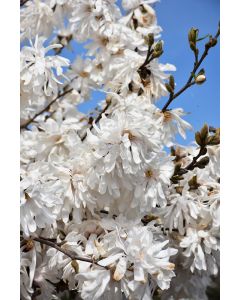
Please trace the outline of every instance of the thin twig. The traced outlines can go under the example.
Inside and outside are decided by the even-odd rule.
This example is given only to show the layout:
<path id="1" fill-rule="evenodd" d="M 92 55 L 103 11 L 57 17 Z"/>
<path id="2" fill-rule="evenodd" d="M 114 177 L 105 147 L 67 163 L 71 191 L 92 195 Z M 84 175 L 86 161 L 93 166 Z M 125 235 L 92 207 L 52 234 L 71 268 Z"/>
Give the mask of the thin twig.
<path id="1" fill-rule="evenodd" d="M 59 246 L 55 243 L 44 238 L 36 237 L 32 239 L 33 240 L 51 247 L 56 249 L 57 250 L 61 252 L 72 259 L 73 260 L 78 260 L 94 264 L 98 264 L 97 262 L 92 259 L 78 256 L 70 253 Z"/>
<path id="2" fill-rule="evenodd" d="M 205 148 L 205 145 L 204 147 L 200 147 L 199 152 L 197 155 L 198 156 L 193 157 L 193 159 L 191 163 L 183 169 L 187 170 L 193 170 L 193 168 L 194 168 L 197 161 L 201 156 L 206 154 L 206 152 L 204 152 Z"/>
<path id="3" fill-rule="evenodd" d="M 139 70 L 143 69 L 148 63 L 149 65 L 150 59 L 150 57 L 153 52 L 153 49 L 152 51 L 151 46 L 148 46 L 148 50 L 146 58 L 144 62 L 139 68 Z"/>
<path id="4" fill-rule="evenodd" d="M 60 98 L 64 96 L 74 90 L 73 89 L 72 87 L 71 89 L 67 90 L 60 94 L 49 103 L 49 104 L 36 114 L 30 119 L 25 123 L 20 126 L 20 129 L 24 129 L 25 128 L 30 124 L 40 115 L 49 109 L 51 106 L 53 104 Z"/>
<path id="5" fill-rule="evenodd" d="M 196 81 L 192 81 L 196 72 L 208 54 L 208 50 L 212 47 L 207 44 L 205 45 L 205 49 L 199 61 L 197 60 L 197 56 L 195 56 L 195 60 L 194 67 L 191 73 L 191 74 L 183 88 L 181 88 L 178 92 L 174 94 L 170 94 L 168 101 L 166 103 L 162 109 L 162 112 L 165 112 L 170 104 L 172 103 L 172 101 L 185 91 L 187 89 L 196 83 L 194 82 Z M 216 39 L 219 37 L 220 33 L 219 29 L 214 38 Z"/>
<path id="6" fill-rule="evenodd" d="M 28 2 L 30 0 L 20 0 L 20 6 L 22 6 Z"/>
<path id="7" fill-rule="evenodd" d="M 98 123 L 99 121 L 102 117 L 102 116 L 106 111 L 109 107 L 111 103 L 111 101 L 108 101 L 106 106 L 105 107 L 100 113 L 97 118 L 96 117 L 95 123 Z M 87 132 L 86 131 L 84 135 L 81 139 L 81 141 L 84 141 L 85 140 L 87 136 Z M 89 129 L 91 131 L 93 128 L 94 127 L 93 124 L 92 124 Z"/>

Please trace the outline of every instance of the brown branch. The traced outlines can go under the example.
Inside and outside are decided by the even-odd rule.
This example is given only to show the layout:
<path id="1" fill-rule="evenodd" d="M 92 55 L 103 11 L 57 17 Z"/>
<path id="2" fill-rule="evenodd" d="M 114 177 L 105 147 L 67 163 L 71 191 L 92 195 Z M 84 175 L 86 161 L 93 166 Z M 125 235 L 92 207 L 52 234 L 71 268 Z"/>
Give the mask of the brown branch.
<path id="1" fill-rule="evenodd" d="M 22 6 L 28 2 L 30 0 L 20 0 L 20 6 Z"/>
<path id="2" fill-rule="evenodd" d="M 95 123 L 98 123 L 100 119 L 101 119 L 103 114 L 106 112 L 109 107 L 111 103 L 111 101 L 107 101 L 107 105 L 105 107 L 100 113 L 97 118 L 96 117 Z M 85 140 L 87 136 L 87 132 L 86 131 L 84 135 L 81 139 L 81 141 L 84 141 Z M 93 124 L 92 124 L 89 129 L 91 131 L 93 128 Z"/>
<path id="3" fill-rule="evenodd" d="M 195 61 L 193 71 L 192 69 L 191 74 L 187 81 L 187 83 L 176 93 L 171 93 L 168 100 L 162 109 L 162 112 L 165 112 L 170 104 L 171 104 L 173 100 L 183 93 L 184 91 L 196 83 L 195 82 L 191 80 L 194 78 L 196 72 L 208 54 L 209 49 L 212 47 L 213 47 L 209 41 L 205 46 L 205 49 L 199 61 L 198 62 L 198 57 L 195 53 Z M 219 29 L 214 38 L 216 41 L 220 34 L 220 30 Z"/>
<path id="4" fill-rule="evenodd" d="M 186 170 L 192 170 L 196 167 L 196 163 L 198 159 L 202 156 L 206 154 L 205 146 L 201 147 L 200 146 L 199 153 L 196 155 L 198 156 L 193 157 L 193 159 L 191 163 L 184 168 Z"/>
<path id="5" fill-rule="evenodd" d="M 149 64 L 151 58 L 150 58 L 153 52 L 153 50 L 152 50 L 150 45 L 149 44 L 146 58 L 144 62 L 139 68 L 139 70 L 143 69 L 147 64 Z"/>
<path id="6" fill-rule="evenodd" d="M 50 247 L 54 248 L 59 251 L 61 252 L 73 260 L 78 260 L 91 263 L 94 264 L 96 264 L 100 266 L 97 262 L 90 258 L 82 257 L 72 254 L 65 250 L 55 243 L 47 239 L 40 237 L 36 237 L 32 239 L 42 244 L 44 244 Z"/>
<path id="7" fill-rule="evenodd" d="M 36 114 L 30 119 L 25 123 L 20 126 L 20 129 L 24 129 L 25 128 L 30 124 L 40 115 L 49 109 L 51 106 L 53 104 L 60 98 L 64 96 L 70 92 L 73 91 L 73 88 L 70 89 L 65 91 L 60 94 L 49 103 L 49 104 Z"/>

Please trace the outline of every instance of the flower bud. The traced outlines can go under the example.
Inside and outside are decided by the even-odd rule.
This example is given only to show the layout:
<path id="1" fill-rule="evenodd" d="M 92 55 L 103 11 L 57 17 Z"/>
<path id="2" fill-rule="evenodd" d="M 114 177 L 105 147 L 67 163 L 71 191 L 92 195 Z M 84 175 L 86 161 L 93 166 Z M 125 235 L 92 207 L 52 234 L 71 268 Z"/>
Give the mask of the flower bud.
<path id="1" fill-rule="evenodd" d="M 217 39 L 215 38 L 210 38 L 210 42 L 209 40 L 211 47 L 214 47 L 217 43 Z"/>
<path id="2" fill-rule="evenodd" d="M 111 103 L 112 97 L 109 95 L 107 95 L 106 99 L 106 103 L 109 104 Z"/>
<path id="3" fill-rule="evenodd" d="M 27 241 L 26 245 L 25 250 L 28 251 L 32 250 L 34 246 L 34 241 L 30 239 L 30 240 Z"/>
<path id="4" fill-rule="evenodd" d="M 200 185 L 200 183 L 199 185 L 197 181 L 197 177 L 195 174 L 188 182 L 188 183 L 190 190 L 192 190 L 197 189 Z"/>
<path id="5" fill-rule="evenodd" d="M 195 45 L 197 40 L 199 30 L 195 28 L 192 27 L 189 31 L 188 36 L 189 42 L 193 42 Z"/>
<path id="6" fill-rule="evenodd" d="M 196 166 L 201 169 L 205 168 L 205 166 L 207 166 L 209 162 L 209 158 L 210 157 L 206 156 L 204 157 L 199 161 L 197 162 Z"/>
<path id="7" fill-rule="evenodd" d="M 147 42 L 149 47 L 151 47 L 153 45 L 154 41 L 154 34 L 153 33 L 149 33 L 147 37 Z"/>
<path id="8" fill-rule="evenodd" d="M 205 123 L 200 132 L 201 136 L 202 141 L 203 140 L 207 140 L 206 139 L 208 136 L 209 128 L 208 130 L 208 125 Z"/>
<path id="9" fill-rule="evenodd" d="M 214 134 L 216 135 L 210 136 L 207 138 L 207 145 L 211 146 L 220 144 L 220 136 L 218 134 Z"/>
<path id="10" fill-rule="evenodd" d="M 196 51 L 197 51 L 196 45 L 197 41 L 198 35 L 199 30 L 195 28 L 191 28 L 189 31 L 188 36 L 189 43 L 191 50 L 195 52 Z"/>
<path id="11" fill-rule="evenodd" d="M 165 84 L 166 88 L 171 95 L 172 93 L 173 95 L 174 91 L 170 84 L 167 83 Z"/>
<path id="12" fill-rule="evenodd" d="M 77 261 L 76 260 L 72 260 L 71 263 L 71 265 L 76 273 L 80 272 L 79 271 L 79 266 Z"/>
<path id="13" fill-rule="evenodd" d="M 217 39 L 212 37 L 211 35 L 208 42 L 209 43 L 206 43 L 205 47 L 208 48 L 214 47 L 217 43 Z"/>
<path id="14" fill-rule="evenodd" d="M 206 80 L 206 76 L 203 74 L 199 75 L 198 75 L 195 80 L 195 83 L 199 85 L 204 83 Z"/>
<path id="15" fill-rule="evenodd" d="M 169 80 L 169 84 L 174 91 L 175 88 L 175 81 L 173 76 L 171 75 L 170 74 Z"/>
<path id="16" fill-rule="evenodd" d="M 157 58 L 155 57 L 160 57 L 163 53 L 163 43 L 162 41 L 158 41 L 155 45 L 154 47 L 154 51 L 153 52 L 152 57 Z"/>
<path id="17" fill-rule="evenodd" d="M 195 135 L 195 139 L 198 145 L 201 146 L 202 146 L 202 143 L 201 136 L 200 132 L 196 132 Z"/>

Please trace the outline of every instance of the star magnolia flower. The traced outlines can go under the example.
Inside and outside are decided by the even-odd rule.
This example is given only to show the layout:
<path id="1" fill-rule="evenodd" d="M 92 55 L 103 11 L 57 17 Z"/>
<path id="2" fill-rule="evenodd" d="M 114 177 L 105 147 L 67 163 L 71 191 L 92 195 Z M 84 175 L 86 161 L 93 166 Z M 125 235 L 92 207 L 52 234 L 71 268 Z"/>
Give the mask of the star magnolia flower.
<path id="1" fill-rule="evenodd" d="M 41 174 L 36 182 L 36 179 L 29 177 L 30 178 L 25 177 L 21 182 L 22 191 L 21 200 L 20 213 L 22 229 L 27 236 L 34 232 L 39 228 L 44 228 L 48 224 L 53 224 L 55 221 L 59 212 L 62 202 L 59 196 L 61 195 L 61 185 L 57 182 L 49 182 L 41 183 Z"/>
<path id="2" fill-rule="evenodd" d="M 178 229 L 179 233 L 183 235 L 185 231 L 185 226 L 188 226 L 190 224 L 194 224 L 194 222 L 198 217 L 200 210 L 192 195 L 184 188 L 182 191 L 182 196 L 178 193 L 172 194 L 169 197 L 169 201 L 168 205 L 160 210 L 160 215 L 162 215 L 164 220 L 164 226 L 170 230 L 170 233 L 174 227 Z"/>
<path id="3" fill-rule="evenodd" d="M 53 28 L 53 11 L 49 5 L 46 1 L 33 0 L 26 3 L 24 9 L 21 10 L 21 21 L 20 25 L 21 31 L 21 38 L 22 40 L 27 39 L 25 38 L 31 39 L 37 35 L 37 34 L 45 36 L 49 36 L 50 35 Z"/>
<path id="4" fill-rule="evenodd" d="M 187 234 L 180 243 L 180 247 L 185 248 L 183 255 L 187 257 L 194 257 L 190 268 L 193 273 L 195 268 L 199 270 L 207 270 L 207 267 L 213 271 L 213 274 L 216 274 L 217 270 L 215 259 L 213 256 L 211 260 L 207 259 L 209 254 L 210 255 L 215 251 L 219 250 L 219 245 L 218 241 L 211 231 L 199 230 L 189 227 L 187 230 Z M 209 260 L 209 265 L 207 264 Z"/>
<path id="5" fill-rule="evenodd" d="M 144 166 L 144 170 L 139 175 L 139 179 L 136 185 L 134 193 L 134 199 L 131 205 L 133 207 L 139 205 L 142 212 L 150 212 L 152 208 L 156 207 L 156 205 L 160 205 L 162 207 L 166 205 L 166 199 L 165 192 L 168 187 L 170 183 L 170 179 L 173 174 L 174 170 L 174 165 L 171 158 L 167 156 L 165 152 L 161 152 L 159 155 L 155 156 L 153 160 L 145 165 Z"/>
<path id="6" fill-rule="evenodd" d="M 81 287 L 81 295 L 82 299 L 91 300 L 89 299 L 95 300 L 99 299 L 104 292 L 110 280 L 110 272 L 109 270 L 101 269 L 97 269 L 89 272 L 89 271 L 85 273 L 79 273 L 78 277 L 77 275 L 76 277 L 77 279 L 82 278 L 84 279 L 83 285 Z"/>
<path id="7" fill-rule="evenodd" d="M 116 244 L 119 249 L 118 254 L 116 248 L 115 253 L 100 261 L 99 264 L 103 266 L 108 266 L 114 264 L 115 262 L 116 266 L 113 278 L 117 281 L 121 280 L 124 276 L 127 270 L 127 266 L 131 265 L 133 269 L 134 281 L 146 283 L 148 272 L 154 278 L 161 289 L 165 289 L 169 287 L 170 281 L 174 274 L 173 270 L 175 265 L 169 262 L 169 257 L 177 253 L 177 249 L 168 248 L 164 251 L 163 248 L 169 241 L 166 241 L 162 243 L 153 241 L 153 234 L 145 227 L 135 226 L 126 233 L 126 237 L 124 239 L 120 237 L 117 231 Z"/>
<path id="8" fill-rule="evenodd" d="M 149 5 L 157 0 L 122 0 L 123 16 L 117 0 L 34 0 L 21 2 L 21 73 L 20 77 L 21 107 L 21 194 L 20 208 L 21 300 L 69 299 L 98 300 L 121 300 L 125 299 L 150 300 L 159 296 L 163 299 L 206 299 L 206 287 L 211 285 L 211 275 L 216 275 L 219 267 L 220 211 L 219 183 L 220 177 L 219 165 L 220 149 L 218 142 L 219 129 L 209 128 L 210 134 L 217 131 L 207 146 L 205 156 L 210 158 L 204 169 L 195 166 L 191 171 L 187 167 L 199 153 L 199 145 L 193 143 L 189 146 L 176 146 L 176 134 L 186 138 L 186 131 L 192 129 L 191 125 L 183 119 L 185 114 L 182 108 L 168 109 L 164 112 L 157 107 L 155 101 L 169 94 L 165 84 L 169 81 L 169 72 L 177 70 L 172 64 L 163 64 L 156 45 L 159 41 L 162 29 L 157 23 L 156 8 Z M 94 110 L 86 114 L 81 111 L 86 109 L 84 102 L 92 97 L 95 104 L 99 97 L 94 92 L 106 93 Z M 59 54 L 72 57 L 71 62 Z"/>
<path id="9" fill-rule="evenodd" d="M 46 56 L 46 54 L 49 50 L 62 47 L 62 45 L 58 44 L 51 45 L 45 48 L 43 44 L 46 39 L 44 38 L 40 38 L 39 39 L 37 35 L 34 46 L 30 40 L 31 47 L 26 46 L 22 48 L 21 55 L 21 79 L 23 82 L 23 90 L 32 90 L 34 94 L 39 95 L 43 95 L 43 91 L 46 96 L 56 96 L 58 92 L 58 85 L 62 84 L 58 79 L 62 77 L 66 78 L 63 74 L 63 67 L 69 66 L 69 60 L 60 56 Z M 55 76 L 54 71 L 57 71 Z"/>
<path id="10" fill-rule="evenodd" d="M 165 145 L 169 147 L 173 145 L 174 143 L 175 136 L 178 132 L 185 140 L 186 136 L 185 130 L 192 130 L 192 126 L 187 122 L 181 118 L 183 116 L 187 114 L 185 113 L 184 113 L 183 109 L 179 108 L 175 109 L 169 110 L 163 113 L 160 111 L 156 112 L 156 116 L 155 116 L 159 121 L 161 132 L 161 139 Z"/>
<path id="11" fill-rule="evenodd" d="M 107 23 L 112 22 L 121 15 L 119 9 L 115 4 L 115 0 L 80 0 L 73 4 L 73 9 L 72 18 L 69 20 L 72 24 L 72 30 L 75 34 L 75 37 L 80 41 L 86 40 L 91 37 L 92 33 L 96 32 Z"/>

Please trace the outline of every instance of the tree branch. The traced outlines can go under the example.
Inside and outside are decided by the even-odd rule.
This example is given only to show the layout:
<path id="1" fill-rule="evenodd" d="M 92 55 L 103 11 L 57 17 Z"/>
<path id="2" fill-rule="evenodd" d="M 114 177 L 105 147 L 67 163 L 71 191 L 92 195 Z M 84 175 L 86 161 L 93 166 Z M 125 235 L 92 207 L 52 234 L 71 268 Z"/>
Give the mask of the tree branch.
<path id="1" fill-rule="evenodd" d="M 192 170 L 196 167 L 196 163 L 198 159 L 202 156 L 206 154 L 205 145 L 204 147 L 200 147 L 199 152 L 197 155 L 198 156 L 193 157 L 193 159 L 191 163 L 184 168 L 186 170 Z"/>
<path id="2" fill-rule="evenodd" d="M 25 123 L 20 126 L 20 129 L 24 129 L 25 128 L 30 124 L 40 115 L 49 109 L 51 106 L 53 104 L 60 98 L 64 96 L 74 90 L 73 89 L 73 88 L 70 89 L 65 91 L 60 94 L 49 103 L 49 104 L 36 114 L 30 119 Z"/>
<path id="3" fill-rule="evenodd" d="M 28 2 L 30 0 L 20 0 L 20 6 L 22 6 Z"/>
<path id="4" fill-rule="evenodd" d="M 209 49 L 212 47 L 210 43 L 210 42 L 205 45 L 205 49 L 199 61 L 198 62 L 198 57 L 195 53 L 195 61 L 193 69 L 191 72 L 191 74 L 183 88 L 182 88 L 176 93 L 170 94 L 168 101 L 166 103 L 162 109 L 162 112 L 165 112 L 170 104 L 171 104 L 173 100 L 183 93 L 184 91 L 196 83 L 195 82 L 191 80 L 194 78 L 196 72 L 208 54 Z M 220 30 L 218 30 L 218 31 L 214 37 L 214 39 L 218 40 L 216 39 L 218 38 L 220 34 Z"/>
<path id="5" fill-rule="evenodd" d="M 40 237 L 34 237 L 33 240 L 38 242 L 42 244 L 44 244 L 50 247 L 54 248 L 59 251 L 61 252 L 73 260 L 78 260 L 90 263 L 99 265 L 99 266 L 104 267 L 100 265 L 97 262 L 90 258 L 81 257 L 76 255 L 72 254 L 65 250 L 55 243 L 47 239 Z"/>
<path id="6" fill-rule="evenodd" d="M 99 122 L 99 121 L 102 117 L 102 116 L 106 111 L 109 107 L 111 103 L 111 101 L 107 101 L 107 105 L 105 107 L 100 113 L 97 118 L 96 117 L 95 123 Z M 84 141 L 85 140 L 87 136 L 87 132 L 86 131 L 84 135 L 81 139 L 81 141 Z M 91 131 L 93 128 L 93 124 L 92 124 L 89 129 Z"/>

